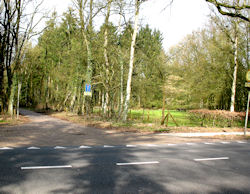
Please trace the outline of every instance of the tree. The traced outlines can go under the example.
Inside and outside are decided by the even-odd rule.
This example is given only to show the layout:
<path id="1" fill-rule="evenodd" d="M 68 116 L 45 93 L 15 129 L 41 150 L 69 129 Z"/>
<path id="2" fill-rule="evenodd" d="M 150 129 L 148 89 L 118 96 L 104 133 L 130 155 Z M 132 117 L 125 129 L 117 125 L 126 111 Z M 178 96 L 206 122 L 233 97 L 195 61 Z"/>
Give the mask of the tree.
<path id="1" fill-rule="evenodd" d="M 34 29 L 37 25 L 37 23 L 34 23 L 34 19 L 42 2 L 42 1 L 35 6 L 33 13 L 28 13 L 27 7 L 31 4 L 31 1 L 25 0 L 15 1 L 11 1 L 5 0 L 0 2 L 0 9 L 1 13 L 0 22 L 0 48 L 1 52 L 0 57 L 0 91 L 1 109 L 6 110 L 8 106 L 9 115 L 13 115 L 14 97 L 15 95 L 16 85 L 18 77 L 18 73 L 21 68 L 22 59 L 25 53 L 25 47 L 26 43 L 34 34 Z M 7 77 L 7 88 L 4 82 L 5 70 Z"/>
<path id="2" fill-rule="evenodd" d="M 134 28 L 131 45 L 130 52 L 129 69 L 128 77 L 127 81 L 126 96 L 124 104 L 123 117 L 123 121 L 127 121 L 127 116 L 129 104 L 131 92 L 132 72 L 133 73 L 134 58 L 135 44 L 138 28 L 139 13 L 140 5 L 141 4 L 140 0 L 135 0 L 135 13 L 134 24 Z"/>
<path id="3" fill-rule="evenodd" d="M 226 109 L 230 111 L 232 91 L 232 84 L 234 79 L 235 59 L 235 48 L 234 44 L 235 36 L 235 24 L 218 18 L 213 17 L 207 27 L 188 36 L 180 43 L 171 49 L 168 55 L 171 60 L 168 62 L 170 66 L 168 72 L 172 75 L 167 78 L 170 86 L 176 89 L 171 91 L 182 91 L 180 92 L 173 92 L 172 96 L 167 96 L 167 101 L 172 108 L 198 108 L 221 109 Z M 237 32 L 238 32 L 237 74 L 237 78 L 235 86 L 237 92 L 235 94 L 235 110 L 239 111 L 244 109 L 243 102 L 247 93 L 244 87 L 244 75 L 247 70 L 247 49 L 246 42 L 247 36 L 244 30 L 240 24 Z M 227 28 L 223 28 L 227 25 Z"/>
<path id="4" fill-rule="evenodd" d="M 235 1 L 227 0 L 206 0 L 206 2 L 208 2 L 212 4 L 216 7 L 220 14 L 232 17 L 239 18 L 245 21 L 250 22 L 249 13 L 250 5 L 249 5 L 247 0 L 242 1 L 238 1 L 238 3 L 235 3 Z"/>

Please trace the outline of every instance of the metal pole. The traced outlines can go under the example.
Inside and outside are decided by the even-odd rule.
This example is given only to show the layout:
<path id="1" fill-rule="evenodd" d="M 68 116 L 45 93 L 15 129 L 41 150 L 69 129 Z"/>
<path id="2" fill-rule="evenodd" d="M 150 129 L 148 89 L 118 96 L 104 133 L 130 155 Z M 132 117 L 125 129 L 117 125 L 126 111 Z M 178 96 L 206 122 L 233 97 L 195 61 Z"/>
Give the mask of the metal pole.
<path id="1" fill-rule="evenodd" d="M 249 90 L 248 92 L 248 97 L 247 108 L 246 112 L 245 125 L 244 132 L 244 136 L 246 136 L 247 125 L 248 123 L 248 118 L 249 106 L 250 92 Z"/>

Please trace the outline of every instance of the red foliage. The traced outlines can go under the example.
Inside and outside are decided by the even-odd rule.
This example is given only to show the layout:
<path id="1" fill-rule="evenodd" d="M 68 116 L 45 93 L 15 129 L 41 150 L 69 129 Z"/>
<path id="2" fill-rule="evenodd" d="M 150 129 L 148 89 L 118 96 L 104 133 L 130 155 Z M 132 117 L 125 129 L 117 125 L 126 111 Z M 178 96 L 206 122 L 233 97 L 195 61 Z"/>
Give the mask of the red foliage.
<path id="1" fill-rule="evenodd" d="M 241 120 L 245 118 L 245 112 L 232 112 L 224 110 L 212 110 L 202 109 L 199 109 L 195 110 L 190 110 L 189 112 L 203 117 L 210 118 L 222 118 L 232 120 Z"/>

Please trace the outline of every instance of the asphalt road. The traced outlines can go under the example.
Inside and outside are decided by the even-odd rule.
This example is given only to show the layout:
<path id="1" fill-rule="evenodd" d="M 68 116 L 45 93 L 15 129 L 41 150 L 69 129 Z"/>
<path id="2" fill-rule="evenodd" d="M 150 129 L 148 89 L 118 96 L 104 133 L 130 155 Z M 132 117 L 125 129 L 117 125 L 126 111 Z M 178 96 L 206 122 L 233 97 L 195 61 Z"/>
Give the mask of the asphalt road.
<path id="1" fill-rule="evenodd" d="M 110 146 L 78 147 L 50 147 L 30 148 L 0 149 L 0 193 L 79 193 L 185 193 L 250 193 L 250 142 L 218 142 L 213 144 L 197 143 L 186 144 L 146 145 L 129 145 L 109 147 Z"/>

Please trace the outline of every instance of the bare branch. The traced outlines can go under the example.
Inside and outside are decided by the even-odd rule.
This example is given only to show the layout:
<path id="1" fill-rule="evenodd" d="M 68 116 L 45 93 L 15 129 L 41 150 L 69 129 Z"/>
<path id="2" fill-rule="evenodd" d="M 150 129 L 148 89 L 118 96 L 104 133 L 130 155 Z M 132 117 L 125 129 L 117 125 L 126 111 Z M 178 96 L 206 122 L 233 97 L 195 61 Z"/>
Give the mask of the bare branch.
<path id="1" fill-rule="evenodd" d="M 216 7 L 220 14 L 228 16 L 233 17 L 239 18 L 245 21 L 250 22 L 250 18 L 247 16 L 246 16 L 239 12 L 245 10 L 247 10 L 247 12 L 250 8 L 250 6 L 246 4 L 246 2 L 245 0 L 243 5 L 235 4 L 237 5 L 232 5 L 225 3 L 221 3 L 217 0 L 207 0 L 205 1 L 212 4 Z M 222 10 L 224 9 L 223 8 L 228 10 L 226 11 L 227 10 Z"/>

